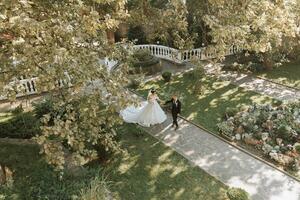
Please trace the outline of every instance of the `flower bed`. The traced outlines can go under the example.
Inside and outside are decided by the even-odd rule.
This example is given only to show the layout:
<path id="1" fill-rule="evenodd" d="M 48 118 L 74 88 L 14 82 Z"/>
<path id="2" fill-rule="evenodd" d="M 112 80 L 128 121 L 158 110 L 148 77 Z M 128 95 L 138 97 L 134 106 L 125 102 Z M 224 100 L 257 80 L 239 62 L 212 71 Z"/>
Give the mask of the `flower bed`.
<path id="1" fill-rule="evenodd" d="M 266 105 L 253 105 L 247 108 L 244 108 L 235 112 L 231 110 L 226 111 L 225 120 L 217 125 L 219 132 L 232 140 L 243 142 L 254 147 L 266 156 L 282 166 L 286 169 L 292 169 L 299 172 L 300 166 L 300 102 L 285 104 L 276 106 Z"/>

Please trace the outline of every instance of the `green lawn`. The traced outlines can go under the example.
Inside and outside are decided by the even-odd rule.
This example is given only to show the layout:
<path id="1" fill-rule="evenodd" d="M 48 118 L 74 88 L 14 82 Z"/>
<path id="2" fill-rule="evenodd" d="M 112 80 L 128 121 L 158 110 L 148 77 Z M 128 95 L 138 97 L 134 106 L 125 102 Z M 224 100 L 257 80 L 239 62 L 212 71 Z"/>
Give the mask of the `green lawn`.
<path id="1" fill-rule="evenodd" d="M 139 137 L 136 136 L 138 131 L 134 125 L 129 125 L 122 128 L 121 143 L 123 148 L 127 150 L 128 154 L 121 154 L 115 159 L 110 168 L 106 170 L 112 182 L 112 188 L 122 200 L 174 200 L 178 199 L 187 200 L 200 200 L 198 199 L 215 200 L 222 199 L 222 191 L 227 187 L 197 167 L 192 167 L 190 163 L 181 156 L 152 137 L 145 133 L 144 133 Z"/>
<path id="2" fill-rule="evenodd" d="M 271 80 L 275 82 L 300 89 L 300 63 L 288 63 L 281 66 L 279 66 L 279 67 L 269 71 L 266 71 L 258 73 L 257 75 Z"/>
<path id="3" fill-rule="evenodd" d="M 161 99 L 165 100 L 170 98 L 172 93 L 178 93 L 182 102 L 182 115 L 191 120 L 201 125 L 211 131 L 217 133 L 217 129 L 216 125 L 222 118 L 227 108 L 235 108 L 250 105 L 253 103 L 258 103 L 262 104 L 275 102 L 272 99 L 266 96 L 255 93 L 256 92 L 247 91 L 231 84 L 227 81 L 222 81 L 211 78 L 203 78 L 203 82 L 206 87 L 201 95 L 195 95 L 192 89 L 195 82 L 196 81 L 187 74 L 184 74 L 173 78 L 171 82 L 166 83 L 162 80 L 155 81 L 151 81 L 140 87 L 137 92 L 145 96 L 151 88 L 156 88 Z"/>
<path id="4" fill-rule="evenodd" d="M 120 143 L 126 152 L 115 154 L 112 158 L 106 165 L 101 167 L 101 174 L 98 173 L 100 164 L 91 164 L 84 172 L 71 175 L 67 173 L 64 180 L 60 181 L 58 175 L 46 164 L 44 160 L 38 153 L 39 149 L 36 145 L 25 144 L 21 145 L 0 143 L 0 161 L 14 172 L 13 183 L 6 187 L 0 187 L 0 199 L 49 199 L 53 200 L 76 199 L 70 197 L 74 197 L 93 180 L 95 176 L 105 177 L 109 184 L 110 189 L 113 193 L 116 199 L 129 200 L 144 200 L 183 199 L 196 200 L 200 199 L 215 200 L 223 199 L 223 192 L 227 187 L 197 167 L 192 167 L 188 161 L 178 154 L 170 149 L 154 138 L 136 128 L 134 125 L 127 125 L 122 127 L 118 130 Z"/>
<path id="5" fill-rule="evenodd" d="M 13 117 L 12 113 L 8 112 L 0 112 L 0 123 L 1 123 L 5 122 Z"/>
<path id="6" fill-rule="evenodd" d="M 85 187 L 85 183 L 88 183 L 96 173 L 96 170 L 91 170 L 74 176 L 67 173 L 64 180 L 61 181 L 58 174 L 53 171 L 45 162 L 39 153 L 39 149 L 37 145 L 31 144 L 9 144 L 0 142 L 0 164 L 7 166 L 13 173 L 13 182 L 9 182 L 6 187 L 0 187 L 0 199 L 10 199 L 14 200 L 33 199 L 38 199 L 42 200 L 47 199 L 56 200 L 71 199 L 71 195 L 77 195 L 81 189 Z"/>

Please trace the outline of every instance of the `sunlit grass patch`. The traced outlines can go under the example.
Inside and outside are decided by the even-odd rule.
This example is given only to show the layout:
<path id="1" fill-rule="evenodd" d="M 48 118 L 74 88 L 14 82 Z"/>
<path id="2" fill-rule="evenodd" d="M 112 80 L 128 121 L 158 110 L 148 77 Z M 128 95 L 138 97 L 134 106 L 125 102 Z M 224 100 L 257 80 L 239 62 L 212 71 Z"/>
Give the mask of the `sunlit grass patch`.
<path id="1" fill-rule="evenodd" d="M 258 75 L 265 78 L 269 79 L 275 82 L 300 89 L 300 64 L 299 62 L 297 63 L 286 63 L 281 66 L 278 67 L 269 71 L 264 71 L 256 74 Z"/>
<path id="2" fill-rule="evenodd" d="M 194 200 L 202 199 L 213 200 L 222 200 L 223 190 L 228 188 L 199 168 L 191 166 L 189 162 L 183 157 L 148 134 L 143 134 L 142 136 L 138 137 L 134 134 L 136 127 L 135 125 L 126 125 L 119 131 L 122 148 L 126 150 L 125 157 L 124 154 L 117 154 L 113 160 L 105 171 L 109 176 L 109 180 L 113 182 L 112 186 L 112 190 L 117 193 L 117 196 L 121 199 L 139 200 L 146 199 L 152 200 L 170 199 L 181 200 L 185 199 Z M 123 170 L 121 173 L 120 169 L 120 165 Z"/>
<path id="3" fill-rule="evenodd" d="M 222 119 L 227 108 L 239 108 L 244 106 L 248 106 L 254 103 L 265 104 L 271 104 L 277 101 L 265 95 L 263 95 L 250 91 L 244 90 L 244 89 L 233 85 L 228 81 L 224 81 L 209 77 L 202 78 L 202 81 L 204 88 L 201 94 L 195 94 L 193 88 L 195 81 L 187 75 L 183 75 L 173 77 L 172 81 L 168 83 L 161 81 L 152 81 L 143 85 L 136 91 L 142 95 L 145 95 L 146 91 L 154 85 L 157 88 L 158 94 L 162 99 L 168 99 L 172 93 L 177 93 L 182 102 L 182 115 L 212 131 L 217 132 L 216 124 Z"/>
<path id="4" fill-rule="evenodd" d="M 0 123 L 3 122 L 5 122 L 9 120 L 13 117 L 12 113 L 8 112 L 3 112 L 1 113 L 0 114 Z"/>

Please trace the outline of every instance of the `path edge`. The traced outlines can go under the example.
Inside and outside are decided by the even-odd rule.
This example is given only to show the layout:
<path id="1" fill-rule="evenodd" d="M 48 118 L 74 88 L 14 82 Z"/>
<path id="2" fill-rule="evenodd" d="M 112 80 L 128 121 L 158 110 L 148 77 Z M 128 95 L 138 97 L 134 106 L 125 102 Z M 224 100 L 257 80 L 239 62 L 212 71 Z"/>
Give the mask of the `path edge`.
<path id="1" fill-rule="evenodd" d="M 269 162 L 268 162 L 254 154 L 239 146 L 227 140 L 219 135 L 218 135 L 207 129 L 201 125 L 194 122 L 180 115 L 178 117 L 189 123 L 195 126 L 209 134 L 215 137 L 229 145 L 252 157 L 260 161 L 278 171 L 286 175 L 296 181 L 300 183 L 300 178 L 296 178 L 298 177 L 292 175 L 281 169 L 275 165 Z M 130 89 L 128 90 L 133 93 L 144 100 L 146 100 L 141 95 L 134 91 Z M 146 129 L 146 132 L 165 144 L 164 142 L 155 136 L 150 133 Z M 186 157 L 179 152 L 175 150 L 175 149 L 171 147 L 174 150 L 185 158 L 187 159 Z M 170 113 L 170 111 L 166 111 L 169 113 Z M 193 161 L 188 160 L 191 162 Z M 217 179 L 219 180 L 218 177 Z M 215 176 L 214 178 L 216 178 Z"/>

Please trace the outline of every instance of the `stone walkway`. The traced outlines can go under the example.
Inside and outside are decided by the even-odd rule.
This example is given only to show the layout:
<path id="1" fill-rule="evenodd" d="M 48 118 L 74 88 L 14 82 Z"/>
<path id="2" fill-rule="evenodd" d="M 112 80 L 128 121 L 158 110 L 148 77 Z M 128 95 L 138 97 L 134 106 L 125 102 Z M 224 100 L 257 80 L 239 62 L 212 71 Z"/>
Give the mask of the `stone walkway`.
<path id="1" fill-rule="evenodd" d="M 180 130 L 174 131 L 171 127 L 171 117 L 169 114 L 167 121 L 160 125 L 146 128 L 146 131 L 183 156 L 197 166 L 201 168 L 211 175 L 230 186 L 243 188 L 251 195 L 252 200 L 300 200 L 300 183 L 283 173 L 273 168 L 261 161 L 243 152 L 214 136 L 206 132 L 194 125 L 182 119 L 179 121 L 180 125 Z"/>

